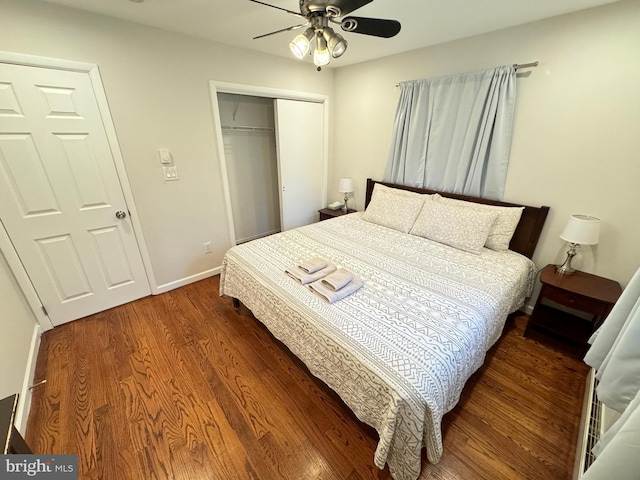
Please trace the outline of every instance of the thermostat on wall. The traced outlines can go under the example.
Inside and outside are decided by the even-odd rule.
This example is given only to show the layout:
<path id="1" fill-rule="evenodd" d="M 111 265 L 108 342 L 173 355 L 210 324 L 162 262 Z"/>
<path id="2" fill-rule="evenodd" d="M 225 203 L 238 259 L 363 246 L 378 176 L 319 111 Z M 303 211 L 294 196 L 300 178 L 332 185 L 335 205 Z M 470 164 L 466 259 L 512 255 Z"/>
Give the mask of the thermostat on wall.
<path id="1" fill-rule="evenodd" d="M 168 149 L 159 149 L 159 153 L 160 159 L 162 164 L 170 164 L 171 162 L 171 157 L 170 153 Z"/>

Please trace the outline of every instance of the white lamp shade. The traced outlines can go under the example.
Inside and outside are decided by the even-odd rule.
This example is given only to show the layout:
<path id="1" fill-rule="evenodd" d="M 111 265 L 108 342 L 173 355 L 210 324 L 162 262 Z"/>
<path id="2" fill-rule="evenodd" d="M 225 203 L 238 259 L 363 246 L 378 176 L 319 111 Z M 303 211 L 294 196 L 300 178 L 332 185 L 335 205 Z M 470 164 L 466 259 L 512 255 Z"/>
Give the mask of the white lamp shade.
<path id="1" fill-rule="evenodd" d="M 342 193 L 350 193 L 354 191 L 353 184 L 353 182 L 351 178 L 341 178 L 339 182 L 339 187 L 338 191 Z"/>
<path id="2" fill-rule="evenodd" d="M 572 215 L 560 236 L 565 241 L 581 245 L 593 245 L 597 244 L 599 240 L 600 224 L 600 219 L 591 216 L 583 215 Z"/>

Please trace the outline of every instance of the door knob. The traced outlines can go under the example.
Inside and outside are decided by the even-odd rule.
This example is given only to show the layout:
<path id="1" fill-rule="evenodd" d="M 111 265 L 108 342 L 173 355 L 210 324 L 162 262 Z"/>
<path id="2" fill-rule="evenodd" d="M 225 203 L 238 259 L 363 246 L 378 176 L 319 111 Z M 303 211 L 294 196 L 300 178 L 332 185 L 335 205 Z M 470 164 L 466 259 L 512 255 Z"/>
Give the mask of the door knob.
<path id="1" fill-rule="evenodd" d="M 124 219 L 126 217 L 126 213 L 123 211 L 117 211 L 116 214 L 115 214 L 118 219 Z"/>

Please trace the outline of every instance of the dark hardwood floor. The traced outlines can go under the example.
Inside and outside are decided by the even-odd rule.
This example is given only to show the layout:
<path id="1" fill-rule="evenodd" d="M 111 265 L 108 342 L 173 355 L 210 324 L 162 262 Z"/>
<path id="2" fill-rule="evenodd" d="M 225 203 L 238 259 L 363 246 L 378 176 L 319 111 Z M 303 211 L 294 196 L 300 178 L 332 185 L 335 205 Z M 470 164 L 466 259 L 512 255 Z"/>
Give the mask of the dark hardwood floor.
<path id="1" fill-rule="evenodd" d="M 47 383 L 35 388 L 26 439 L 36 453 L 79 453 L 80 479 L 160 479 L 191 480 L 236 479 L 327 479 L 331 480 L 390 479 L 388 468 L 380 472 L 372 462 L 377 440 L 376 432 L 359 421 L 334 393 L 318 380 L 243 307 L 234 310 L 231 300 L 218 297 L 218 276 L 158 296 L 150 297 L 58 327 L 44 334 L 37 362 L 36 381 L 47 378 Z M 458 406 L 446 416 L 443 424 L 444 454 L 439 464 L 428 464 L 424 455 L 421 479 L 528 479 L 570 479 L 587 367 L 569 352 L 521 336 L 528 317 L 520 316 L 508 322 L 504 335 L 489 353 L 485 364 L 468 382 Z"/>

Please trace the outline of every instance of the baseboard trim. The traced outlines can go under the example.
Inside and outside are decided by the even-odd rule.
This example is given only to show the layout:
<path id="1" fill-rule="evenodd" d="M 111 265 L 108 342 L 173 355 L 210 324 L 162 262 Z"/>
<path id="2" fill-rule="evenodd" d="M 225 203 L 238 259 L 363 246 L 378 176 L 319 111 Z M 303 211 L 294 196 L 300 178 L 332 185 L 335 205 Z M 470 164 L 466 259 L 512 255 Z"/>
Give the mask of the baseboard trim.
<path id="1" fill-rule="evenodd" d="M 43 331 L 40 325 L 35 325 L 33 331 L 29 354 L 25 375 L 17 409 L 15 425 L 18 430 L 24 437 L 26 430 L 32 397 L 32 392 L 29 388 L 34 382 L 37 359 L 41 338 Z"/>
<path id="2" fill-rule="evenodd" d="M 154 295 L 161 294 L 174 289 L 217 275 L 221 273 L 221 267 L 217 267 L 200 273 L 171 282 L 157 286 L 153 293 Z"/>
<path id="3" fill-rule="evenodd" d="M 529 315 L 531 315 L 533 312 L 534 307 L 532 305 L 526 304 L 520 310 Z"/>

